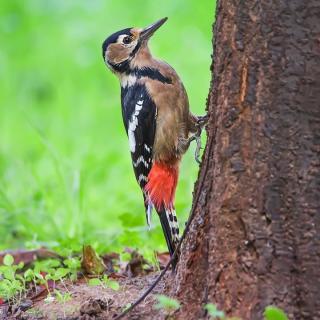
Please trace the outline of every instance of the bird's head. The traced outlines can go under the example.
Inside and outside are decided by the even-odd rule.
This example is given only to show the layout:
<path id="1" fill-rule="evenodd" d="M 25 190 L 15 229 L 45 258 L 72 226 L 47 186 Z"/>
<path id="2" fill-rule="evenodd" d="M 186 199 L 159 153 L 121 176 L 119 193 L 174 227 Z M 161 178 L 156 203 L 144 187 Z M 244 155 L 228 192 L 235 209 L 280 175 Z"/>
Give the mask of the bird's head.
<path id="1" fill-rule="evenodd" d="M 145 51 L 149 52 L 147 47 L 149 38 L 153 35 L 156 30 L 166 22 L 167 18 L 164 18 L 156 22 L 143 29 L 137 28 L 130 28 L 124 29 L 113 34 L 106 39 L 103 43 L 102 48 L 102 52 L 104 60 L 106 64 L 113 72 L 120 73 L 126 72 L 132 68 L 133 62 L 138 55 L 145 50 Z"/>

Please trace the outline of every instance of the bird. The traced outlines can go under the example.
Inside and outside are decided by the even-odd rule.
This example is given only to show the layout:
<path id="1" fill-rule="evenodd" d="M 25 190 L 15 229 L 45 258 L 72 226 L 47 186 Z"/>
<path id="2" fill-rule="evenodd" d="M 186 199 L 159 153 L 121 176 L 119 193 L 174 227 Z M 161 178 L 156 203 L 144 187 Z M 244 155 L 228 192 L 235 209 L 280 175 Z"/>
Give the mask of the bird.
<path id="1" fill-rule="evenodd" d="M 147 223 L 150 229 L 152 212 L 154 208 L 158 214 L 170 256 L 174 254 L 179 242 L 179 227 L 174 202 L 179 173 L 179 169 L 182 157 L 187 150 L 191 142 L 195 140 L 197 144 L 195 156 L 198 163 L 201 144 L 201 132 L 208 119 L 207 116 L 196 116 L 190 112 L 187 93 L 183 84 L 175 70 L 167 63 L 153 57 L 148 46 L 149 40 L 154 33 L 167 21 L 167 16 L 144 28 L 127 28 L 114 33 L 105 39 L 102 45 L 102 56 L 107 67 L 118 77 L 121 87 L 121 105 L 123 121 L 128 138 L 134 173 L 143 195 Z M 173 265 L 174 269 L 178 259 L 174 260 Z"/>

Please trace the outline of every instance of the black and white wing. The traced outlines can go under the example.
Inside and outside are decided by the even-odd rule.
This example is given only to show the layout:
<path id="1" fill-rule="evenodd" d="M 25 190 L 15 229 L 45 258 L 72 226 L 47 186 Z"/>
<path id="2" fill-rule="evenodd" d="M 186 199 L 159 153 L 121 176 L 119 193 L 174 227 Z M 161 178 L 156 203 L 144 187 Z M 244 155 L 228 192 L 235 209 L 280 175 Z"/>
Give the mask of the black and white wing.
<path id="1" fill-rule="evenodd" d="M 121 96 L 123 121 L 127 132 L 133 167 L 137 181 L 143 192 L 147 181 L 148 175 L 151 169 L 152 163 L 152 151 L 154 142 L 156 126 L 156 116 L 157 112 L 155 104 L 150 97 L 144 85 L 135 85 L 123 88 L 122 87 Z M 147 221 L 150 225 L 150 213 L 152 212 L 147 212 Z M 145 201 L 146 210 L 150 211 L 151 209 Z"/>

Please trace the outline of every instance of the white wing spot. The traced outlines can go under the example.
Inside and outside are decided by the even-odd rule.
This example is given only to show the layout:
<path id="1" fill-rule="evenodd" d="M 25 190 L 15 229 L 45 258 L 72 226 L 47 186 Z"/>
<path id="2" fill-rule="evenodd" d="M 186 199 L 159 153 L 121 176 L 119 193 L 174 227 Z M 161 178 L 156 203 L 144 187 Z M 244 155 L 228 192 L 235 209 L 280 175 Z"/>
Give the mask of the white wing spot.
<path id="1" fill-rule="evenodd" d="M 136 117 L 134 117 L 130 122 L 129 120 L 128 132 L 129 144 L 130 150 L 133 154 L 135 152 L 136 144 L 136 142 L 134 134 L 135 128 L 136 130 L 137 122 Z"/>
<path id="2" fill-rule="evenodd" d="M 138 125 L 138 118 L 139 113 L 142 108 L 143 101 L 141 100 L 139 100 L 136 104 L 135 109 L 132 115 L 128 125 L 128 134 L 130 151 L 133 153 L 135 152 L 136 144 L 136 142 L 134 132 L 136 128 Z"/>
<path id="3" fill-rule="evenodd" d="M 137 162 L 133 162 L 134 167 L 136 167 L 142 162 L 147 169 L 149 166 L 148 162 L 144 160 L 143 156 L 141 156 L 135 161 Z"/>
<path id="4" fill-rule="evenodd" d="M 138 180 L 139 185 L 141 182 L 142 181 L 148 182 L 146 181 L 148 181 L 146 176 L 145 176 L 142 174 L 140 174 Z"/>
<path id="5" fill-rule="evenodd" d="M 145 143 L 144 147 L 149 153 L 150 151 L 150 149 Z"/>

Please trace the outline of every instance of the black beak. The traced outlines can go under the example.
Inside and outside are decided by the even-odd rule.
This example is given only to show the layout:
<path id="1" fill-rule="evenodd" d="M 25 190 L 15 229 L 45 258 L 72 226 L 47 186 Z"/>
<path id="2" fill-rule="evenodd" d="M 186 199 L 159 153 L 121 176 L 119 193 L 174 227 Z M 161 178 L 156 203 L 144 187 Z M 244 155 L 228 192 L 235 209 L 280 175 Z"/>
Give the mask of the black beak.
<path id="1" fill-rule="evenodd" d="M 168 18 L 166 17 L 162 19 L 161 19 L 158 21 L 145 28 L 141 31 L 140 38 L 142 41 L 147 40 L 153 35 L 155 31 L 161 27 L 167 20 Z"/>

